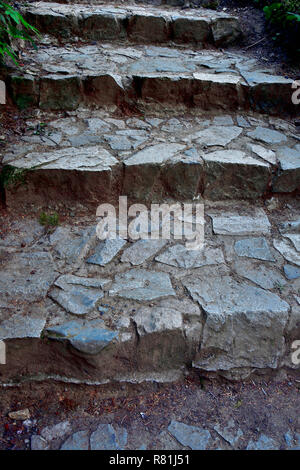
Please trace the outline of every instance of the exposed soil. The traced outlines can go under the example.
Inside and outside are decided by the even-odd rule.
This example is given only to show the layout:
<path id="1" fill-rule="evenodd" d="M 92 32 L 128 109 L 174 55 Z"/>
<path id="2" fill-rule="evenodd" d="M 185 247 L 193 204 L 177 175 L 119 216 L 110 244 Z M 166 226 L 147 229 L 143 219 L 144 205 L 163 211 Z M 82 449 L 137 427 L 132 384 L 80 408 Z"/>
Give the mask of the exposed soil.
<path id="1" fill-rule="evenodd" d="M 205 379 L 196 375 L 190 375 L 184 382 L 165 385 L 154 383 L 139 385 L 130 385 L 122 384 L 98 387 L 43 382 L 24 385 L 20 388 L 0 390 L 0 449 L 28 449 L 31 434 L 37 434 L 42 428 L 68 419 L 73 427 L 73 431 L 86 429 L 93 430 L 101 423 L 114 423 L 124 427 L 134 435 L 133 439 L 148 439 L 148 448 L 159 448 L 158 436 L 161 431 L 166 429 L 172 418 L 188 424 L 202 426 L 211 430 L 218 423 L 222 426 L 226 426 L 231 417 L 244 434 L 239 447 L 245 448 L 250 439 L 257 440 L 259 434 L 263 433 L 276 440 L 281 448 L 285 448 L 284 435 L 289 430 L 292 434 L 300 431 L 300 422 L 298 414 L 300 403 L 299 396 L 300 382 L 292 376 L 281 377 L 280 382 L 274 379 L 252 380 L 246 383 L 242 382 L 235 384 Z M 32 420 L 36 420 L 34 427 L 29 431 L 19 422 L 14 422 L 6 416 L 8 412 L 29 407 Z M 58 448 L 65 439 L 55 442 L 53 446 Z M 228 444 L 221 439 L 221 448 L 228 448 Z"/>
<path id="2" fill-rule="evenodd" d="M 300 79 L 300 67 L 299 60 L 288 55 L 287 50 L 274 43 L 272 37 L 275 35 L 267 27 L 263 11 L 259 8 L 251 6 L 249 0 L 220 0 L 220 5 L 218 10 L 223 12 L 226 7 L 226 12 L 240 18 L 241 27 L 244 34 L 242 43 L 230 49 L 243 52 L 259 61 L 266 67 L 274 67 L 277 73 L 289 78 Z"/>

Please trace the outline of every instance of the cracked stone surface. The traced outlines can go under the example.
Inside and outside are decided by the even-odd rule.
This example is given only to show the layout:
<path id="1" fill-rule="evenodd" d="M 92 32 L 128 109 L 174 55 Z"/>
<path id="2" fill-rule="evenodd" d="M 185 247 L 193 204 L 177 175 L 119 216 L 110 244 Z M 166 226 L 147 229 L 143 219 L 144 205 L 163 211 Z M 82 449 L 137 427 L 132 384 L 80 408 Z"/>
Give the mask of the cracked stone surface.
<path id="1" fill-rule="evenodd" d="M 174 421 L 172 421 L 168 427 L 168 431 L 183 445 L 188 447 L 193 450 L 205 450 L 207 447 L 211 439 L 211 435 L 209 431 L 205 429 L 201 428 L 197 426 L 186 425 L 185 423 Z"/>
<path id="2" fill-rule="evenodd" d="M 258 199 L 271 189 L 277 192 L 279 181 L 286 181 L 284 192 L 294 191 L 299 186 L 297 168 L 282 170 L 280 164 L 280 144 L 259 144 L 251 143 L 246 129 L 237 125 L 239 116 L 231 115 L 197 115 L 179 115 L 175 112 L 168 112 L 168 116 L 158 112 L 144 120 L 135 118 L 112 119 L 110 114 L 103 110 L 91 110 L 84 107 L 79 111 L 69 112 L 73 116 L 53 120 L 54 114 L 48 113 L 43 116 L 45 123 L 43 135 L 25 135 L 36 139 L 29 149 L 24 145 L 8 146 L 3 158 L 3 164 L 26 170 L 24 177 L 27 184 L 6 188 L 7 206 L 15 210 L 25 203 L 29 207 L 29 200 L 37 205 L 44 204 L 52 208 L 60 194 L 64 194 L 63 203 L 68 207 L 77 207 L 84 193 L 84 203 L 90 206 L 124 194 L 133 200 L 148 198 L 158 202 L 170 197 L 180 201 L 203 196 L 212 200 L 235 199 Z M 292 125 L 288 125 L 286 135 L 289 150 L 297 153 L 296 132 Z M 62 139 L 56 148 L 48 148 L 45 137 L 51 138 L 58 125 L 61 131 Z M 264 125 L 273 128 L 281 125 L 276 119 L 270 121 L 264 117 Z M 28 126 L 31 130 L 38 121 L 30 119 Z M 252 119 L 250 125 L 254 130 L 257 119 Z M 97 121 L 91 128 L 88 123 Z M 231 138 L 224 141 L 224 135 Z M 67 252 L 71 247 L 62 248 Z M 72 131 L 71 136 L 69 130 L 70 124 Z M 209 143 L 208 137 L 214 139 Z"/>
<path id="3" fill-rule="evenodd" d="M 221 249 L 209 247 L 206 247 L 201 250 L 188 250 L 185 246 L 177 244 L 171 247 L 160 255 L 156 257 L 156 261 L 176 267 L 189 269 L 192 268 L 198 268 L 202 266 L 214 264 L 221 264 L 225 262 L 223 254 Z"/>
<path id="4" fill-rule="evenodd" d="M 91 450 L 122 450 L 126 446 L 127 440 L 127 433 L 126 429 L 118 427 L 114 427 L 109 424 L 100 424 L 94 434 L 93 432 L 90 438 L 90 446 Z"/>
<path id="5" fill-rule="evenodd" d="M 217 213 L 208 213 L 212 219 L 213 226 L 213 230 L 215 234 L 224 235 L 241 235 L 268 234 L 270 231 L 270 223 L 264 211 L 260 209 L 256 211 L 254 215 L 241 215 L 234 213 L 230 212 Z"/>
<path id="6" fill-rule="evenodd" d="M 103 266 L 109 263 L 118 253 L 122 249 L 126 243 L 126 241 L 122 239 L 118 238 L 114 240 L 107 240 L 100 242 L 93 253 L 86 261 L 89 263 L 98 265 Z"/>
<path id="7" fill-rule="evenodd" d="M 162 239 L 157 240 L 140 240 L 135 243 L 126 249 L 123 254 L 121 258 L 121 262 L 128 262 L 132 265 L 140 265 L 146 260 L 154 255 L 159 251 L 166 245 L 167 241 Z"/>
<path id="8" fill-rule="evenodd" d="M 268 261 L 276 261 L 271 253 L 271 252 L 267 242 L 264 238 L 260 237 L 252 238 L 244 239 L 236 241 L 234 248 L 238 256 L 243 257 L 254 258 L 263 260 Z"/>
<path id="9" fill-rule="evenodd" d="M 129 299 L 144 300 L 152 300 L 157 298 L 176 295 L 169 277 L 167 274 L 158 272 L 153 272 L 142 269 L 133 269 L 124 274 L 120 274 L 116 276 L 115 281 L 108 292 L 112 296 L 116 295 L 117 296 Z"/>

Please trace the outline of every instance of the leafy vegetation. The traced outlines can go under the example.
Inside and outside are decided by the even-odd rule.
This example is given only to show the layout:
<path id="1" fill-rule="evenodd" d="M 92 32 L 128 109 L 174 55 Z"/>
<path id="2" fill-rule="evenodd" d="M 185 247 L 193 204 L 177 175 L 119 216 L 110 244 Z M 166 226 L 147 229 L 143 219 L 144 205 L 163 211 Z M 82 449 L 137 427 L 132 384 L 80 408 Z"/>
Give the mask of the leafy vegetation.
<path id="1" fill-rule="evenodd" d="M 57 213 L 55 212 L 51 214 L 48 214 L 44 212 L 42 212 L 39 217 L 39 222 L 41 225 L 46 227 L 46 229 L 48 229 L 52 227 L 56 227 L 59 223 L 59 217 Z"/>
<path id="2" fill-rule="evenodd" d="M 17 66 L 18 64 L 17 45 L 21 40 L 25 41 L 29 41 L 34 44 L 32 34 L 38 35 L 39 34 L 37 29 L 28 23 L 18 11 L 10 5 L 0 0 L 0 62 L 4 60 L 6 57 L 10 57 Z"/>
<path id="3" fill-rule="evenodd" d="M 270 28 L 273 33 L 272 39 L 282 45 L 286 46 L 289 50 L 297 55 L 300 55 L 300 0 L 281 0 L 280 2 L 272 0 L 253 0 L 258 6 L 262 6 L 267 21 Z"/>
<path id="4" fill-rule="evenodd" d="M 24 184 L 26 180 L 26 174 L 30 170 L 17 168 L 10 165 L 5 165 L 2 169 L 0 176 L 0 186 L 3 188 L 12 187 L 16 186 L 20 184 Z"/>

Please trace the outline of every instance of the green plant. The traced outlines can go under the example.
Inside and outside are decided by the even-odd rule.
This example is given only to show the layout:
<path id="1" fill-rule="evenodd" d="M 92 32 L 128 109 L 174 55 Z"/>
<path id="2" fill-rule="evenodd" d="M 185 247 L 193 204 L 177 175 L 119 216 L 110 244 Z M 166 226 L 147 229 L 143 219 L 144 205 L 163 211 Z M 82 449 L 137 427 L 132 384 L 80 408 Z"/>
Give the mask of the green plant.
<path id="1" fill-rule="evenodd" d="M 51 227 L 56 227 L 59 223 L 59 217 L 57 213 L 55 212 L 51 214 L 48 214 L 44 212 L 42 212 L 39 217 L 39 223 L 47 228 L 47 229 Z"/>
<path id="2" fill-rule="evenodd" d="M 7 56 L 11 58 L 16 65 L 18 65 L 18 57 L 13 45 L 14 40 L 18 41 L 22 40 L 29 41 L 34 44 L 31 34 L 39 34 L 38 30 L 27 22 L 17 10 L 8 4 L 0 0 L 0 59 L 4 59 Z"/>
<path id="3" fill-rule="evenodd" d="M 24 184 L 26 179 L 27 172 L 30 170 L 28 169 L 17 168 L 10 165 L 5 165 L 2 170 L 0 176 L 0 186 L 3 188 L 11 187 L 15 186 L 19 184 Z"/>

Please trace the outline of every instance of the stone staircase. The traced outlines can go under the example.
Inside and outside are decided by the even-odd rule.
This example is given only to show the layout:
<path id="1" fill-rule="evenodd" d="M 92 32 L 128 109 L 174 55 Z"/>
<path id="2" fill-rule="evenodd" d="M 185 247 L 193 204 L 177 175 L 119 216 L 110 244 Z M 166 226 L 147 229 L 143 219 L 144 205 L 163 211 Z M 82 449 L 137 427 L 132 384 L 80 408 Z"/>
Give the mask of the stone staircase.
<path id="1" fill-rule="evenodd" d="M 292 80 L 277 75 L 243 53 L 231 52 L 230 45 L 239 40 L 241 32 L 237 18 L 207 10 L 180 10 L 164 6 L 57 4 L 41 2 L 24 7 L 25 17 L 43 33 L 41 45 L 22 54 L 23 69 L 9 69 L 4 76 L 10 98 L 18 107 L 31 109 L 26 131 L 17 144 L 7 146 L 2 159 L 2 166 L 15 169 L 23 184 L 5 184 L 6 206 L 14 221 L 10 230 L 0 241 L 0 338 L 6 341 L 8 366 L 0 365 L 1 385 L 12 386 L 23 381 L 48 379 L 79 383 L 98 384 L 116 381 L 177 380 L 192 366 L 204 374 L 218 374 L 230 379 L 242 379 L 254 373 L 269 373 L 284 367 L 297 371 L 290 358 L 292 340 L 299 337 L 300 274 L 299 195 L 300 179 L 300 135 L 293 121 L 299 109 L 292 101 Z M 144 203 L 173 201 L 184 202 L 199 201 L 205 204 L 205 249 L 191 252 L 179 241 L 118 239 L 99 242 L 95 230 L 95 209 L 100 202 L 118 203 L 119 195 L 128 195 L 128 202 Z M 65 220 L 54 231 L 45 231 L 35 219 L 42 210 L 56 210 Z"/>

